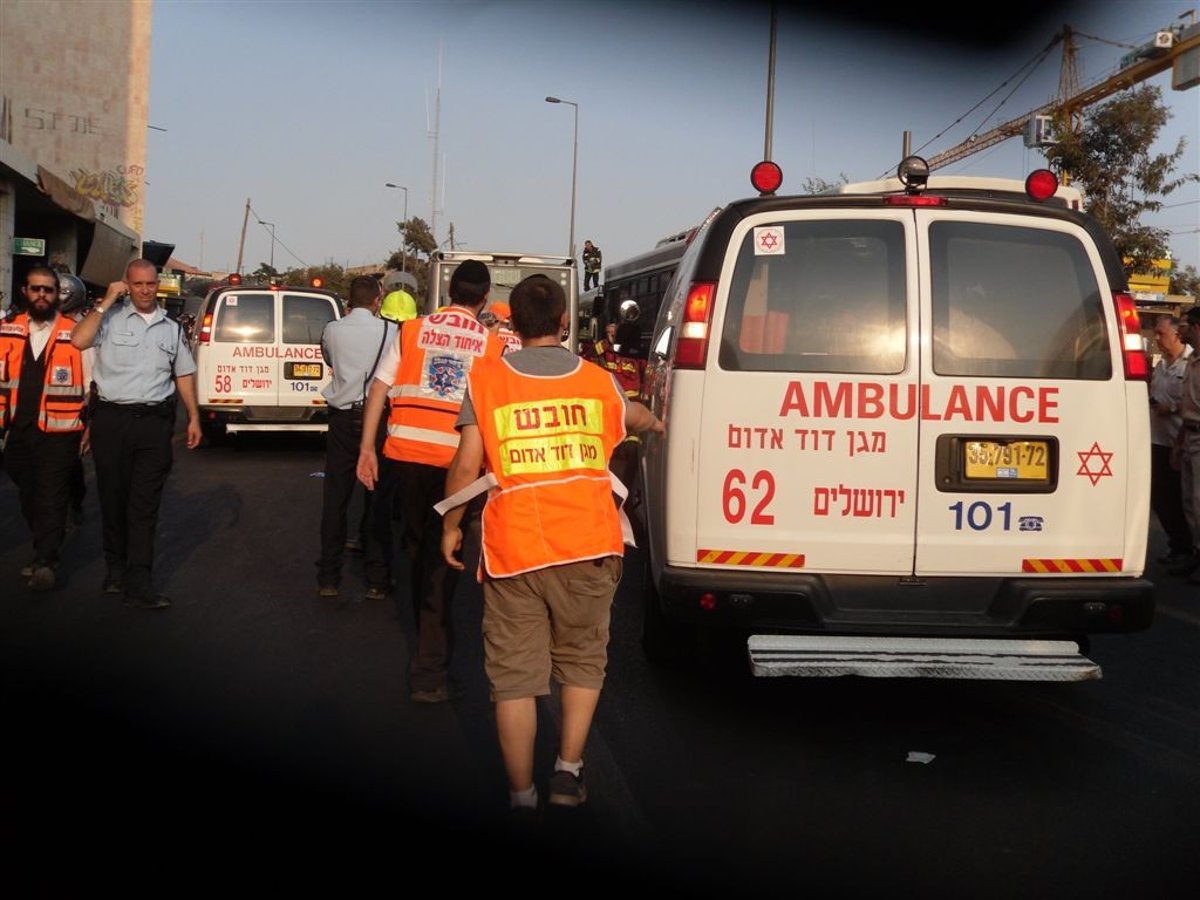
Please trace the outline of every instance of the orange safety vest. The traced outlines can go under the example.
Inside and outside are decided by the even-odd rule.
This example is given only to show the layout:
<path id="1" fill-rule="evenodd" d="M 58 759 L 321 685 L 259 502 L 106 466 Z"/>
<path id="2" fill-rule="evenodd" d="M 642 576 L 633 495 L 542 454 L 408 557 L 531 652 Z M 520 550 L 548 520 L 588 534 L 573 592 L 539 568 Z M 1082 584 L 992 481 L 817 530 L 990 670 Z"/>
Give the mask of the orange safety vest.
<path id="1" fill-rule="evenodd" d="M 87 387 L 83 382 L 82 352 L 71 344 L 70 337 L 75 321 L 59 314 L 51 327 L 51 333 L 43 351 L 44 379 L 36 424 L 43 432 L 75 432 L 84 430 L 83 416 Z M 22 365 L 29 336 L 29 315 L 23 312 L 0 326 L 0 428 L 9 427 L 16 413 Z"/>
<path id="2" fill-rule="evenodd" d="M 459 434 L 455 425 L 466 390 L 467 377 L 476 362 L 486 357 L 499 359 L 503 345 L 465 308 L 453 306 L 445 310 L 401 323 L 401 357 L 389 396 L 390 408 L 383 453 L 389 458 L 448 468 L 458 446 Z"/>
<path id="3" fill-rule="evenodd" d="M 552 566 L 624 553 L 624 540 L 608 467 L 614 448 L 626 436 L 624 402 L 609 373 L 581 359 L 573 372 L 558 377 L 530 376 L 516 371 L 503 360 L 476 365 L 469 377 L 472 402 L 485 450 L 487 467 L 498 483 L 490 492 L 482 514 L 482 566 L 491 577 L 507 577 Z"/>

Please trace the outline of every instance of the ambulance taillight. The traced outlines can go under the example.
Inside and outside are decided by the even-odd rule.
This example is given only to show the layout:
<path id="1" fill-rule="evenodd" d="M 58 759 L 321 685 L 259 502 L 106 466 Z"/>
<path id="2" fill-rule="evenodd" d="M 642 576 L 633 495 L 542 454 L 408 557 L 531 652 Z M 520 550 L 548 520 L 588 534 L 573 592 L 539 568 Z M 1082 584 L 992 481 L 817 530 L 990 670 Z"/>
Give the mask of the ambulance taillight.
<path id="1" fill-rule="evenodd" d="M 204 315 L 197 339 L 200 344 L 207 344 L 211 341 L 212 323 L 213 316 L 210 311 Z"/>
<path id="2" fill-rule="evenodd" d="M 675 351 L 674 367 L 682 369 L 703 369 L 707 355 L 713 300 L 717 284 L 710 282 L 696 282 L 691 285 L 684 306 L 679 338 Z"/>
<path id="3" fill-rule="evenodd" d="M 1127 293 L 1116 293 L 1113 295 L 1120 331 L 1124 372 L 1126 380 L 1149 380 L 1149 367 L 1140 330 L 1140 322 L 1134 299 Z"/>

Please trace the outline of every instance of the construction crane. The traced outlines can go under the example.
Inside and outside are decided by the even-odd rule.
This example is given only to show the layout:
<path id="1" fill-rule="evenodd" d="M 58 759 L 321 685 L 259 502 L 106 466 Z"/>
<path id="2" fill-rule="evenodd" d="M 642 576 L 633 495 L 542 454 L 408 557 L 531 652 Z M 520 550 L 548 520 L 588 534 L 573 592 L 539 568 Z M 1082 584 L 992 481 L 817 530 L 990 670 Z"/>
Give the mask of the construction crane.
<path id="1" fill-rule="evenodd" d="M 1122 66 L 1117 73 L 1085 89 L 1079 89 L 1077 80 L 1075 32 L 1066 25 L 1049 46 L 1061 40 L 1063 44 L 1063 60 L 1058 99 L 1004 123 L 982 134 L 973 136 L 954 147 L 930 157 L 928 163 L 931 171 L 948 165 L 1012 137 L 1028 133 L 1028 141 L 1035 146 L 1049 141 L 1049 129 L 1055 113 L 1061 114 L 1064 120 L 1077 127 L 1083 108 L 1171 68 L 1179 58 L 1190 51 L 1200 54 L 1200 26 L 1193 22 L 1187 26 L 1177 26 L 1157 32 L 1150 43 L 1134 49 L 1121 60 Z M 1187 87 L 1196 86 L 1192 81 Z"/>

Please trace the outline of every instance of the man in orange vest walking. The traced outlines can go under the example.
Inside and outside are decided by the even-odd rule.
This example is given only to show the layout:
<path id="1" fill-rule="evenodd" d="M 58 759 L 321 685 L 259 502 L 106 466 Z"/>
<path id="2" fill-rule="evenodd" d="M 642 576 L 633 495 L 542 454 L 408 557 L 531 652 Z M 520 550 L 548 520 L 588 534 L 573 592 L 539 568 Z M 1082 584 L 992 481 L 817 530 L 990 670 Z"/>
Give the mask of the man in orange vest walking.
<path id="1" fill-rule="evenodd" d="M 449 289 L 451 304 L 446 310 L 403 322 L 399 335 L 378 363 L 367 398 L 356 475 L 374 495 L 373 540 L 368 543 L 365 564 L 369 599 L 383 599 L 391 583 L 393 494 L 401 490 L 402 545 L 410 562 L 410 593 L 416 617 L 417 646 L 409 667 L 410 696 L 415 702 L 438 703 L 454 698 L 456 692 L 448 673 L 454 640 L 451 604 L 459 572 L 447 566 L 440 549 L 441 525 L 433 506 L 443 498 L 447 471 L 460 439 L 455 427 L 470 371 L 484 358 L 501 356 L 502 343 L 477 320 L 490 292 L 490 275 L 484 262 L 466 259 L 452 273 Z M 390 405 L 382 461 L 376 454 L 375 434 L 390 393 Z"/>
<path id="2" fill-rule="evenodd" d="M 39 266 L 28 271 L 22 289 L 26 310 L 0 326 L 0 431 L 4 436 L 7 470 L 17 486 L 22 514 L 33 536 L 33 562 L 24 570 L 30 589 L 40 592 L 54 587 L 59 556 L 66 531 L 72 473 L 86 443 L 84 413 L 87 390 L 91 379 L 91 352 L 74 348 L 70 338 L 76 320 L 60 313 L 59 277 L 51 268 Z"/>
<path id="3" fill-rule="evenodd" d="M 611 604 L 622 575 L 625 534 L 607 463 L 628 430 L 663 432 L 663 423 L 640 402 L 628 400 L 612 375 L 561 346 L 560 335 L 568 320 L 562 286 L 539 274 L 515 285 L 510 298 L 513 323 L 524 344 L 521 350 L 473 367 L 459 420 L 461 439 L 446 479 L 447 507 L 476 484 L 482 466 L 491 489 L 482 513 L 480 572 L 484 598 L 483 627 L 486 671 L 494 700 L 499 743 L 509 784 L 510 807 L 517 816 L 536 810 L 538 793 L 533 779 L 538 697 L 551 694 L 551 678 L 561 685 L 561 719 L 558 756 L 548 787 L 549 804 L 576 808 L 588 798 L 583 778 L 583 752 L 606 673 Z M 444 511 L 441 549 L 448 565 L 461 569 L 463 504 Z"/>

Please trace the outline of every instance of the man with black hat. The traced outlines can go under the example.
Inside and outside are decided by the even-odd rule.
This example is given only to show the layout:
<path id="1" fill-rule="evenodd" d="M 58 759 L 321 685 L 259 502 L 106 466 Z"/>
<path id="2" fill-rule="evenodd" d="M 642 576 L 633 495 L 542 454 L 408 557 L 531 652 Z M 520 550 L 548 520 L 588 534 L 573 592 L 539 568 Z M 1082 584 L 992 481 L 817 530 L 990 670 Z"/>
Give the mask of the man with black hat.
<path id="1" fill-rule="evenodd" d="M 416 619 L 417 647 L 409 666 L 410 698 L 419 703 L 440 703 L 457 694 L 448 676 L 453 646 L 451 604 L 459 573 L 447 565 L 440 548 L 441 520 L 432 507 L 444 498 L 446 473 L 458 445 L 457 421 L 472 364 L 483 358 L 500 358 L 503 343 L 477 320 L 491 289 L 489 270 L 480 260 L 464 260 L 452 273 L 449 288 L 451 305 L 444 310 L 403 322 L 398 340 L 386 350 L 375 371 L 366 402 L 357 473 L 364 485 L 374 492 L 374 535 L 366 550 L 367 599 L 384 599 L 392 578 L 392 497 L 402 483 L 402 544 L 410 562 L 410 592 Z M 382 460 L 376 452 L 376 431 L 390 395 L 390 404 Z"/>

